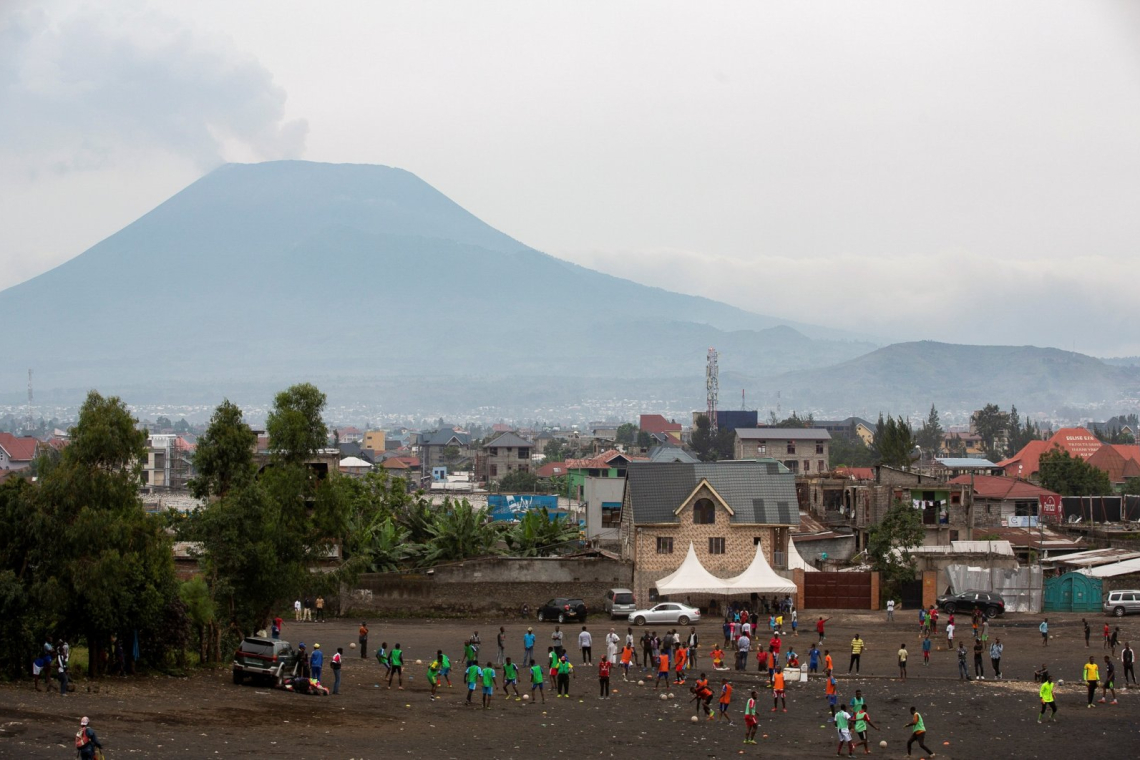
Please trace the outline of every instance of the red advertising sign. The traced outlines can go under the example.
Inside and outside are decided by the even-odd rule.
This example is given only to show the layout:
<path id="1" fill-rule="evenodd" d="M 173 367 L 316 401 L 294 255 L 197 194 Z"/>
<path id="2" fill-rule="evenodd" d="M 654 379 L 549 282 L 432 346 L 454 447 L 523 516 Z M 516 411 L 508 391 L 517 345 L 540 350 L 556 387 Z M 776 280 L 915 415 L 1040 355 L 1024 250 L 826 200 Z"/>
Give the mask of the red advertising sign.
<path id="1" fill-rule="evenodd" d="M 1041 518 L 1047 521 L 1060 521 L 1062 514 L 1061 501 L 1060 496 L 1053 494 L 1041 494 L 1039 497 L 1039 514 Z"/>

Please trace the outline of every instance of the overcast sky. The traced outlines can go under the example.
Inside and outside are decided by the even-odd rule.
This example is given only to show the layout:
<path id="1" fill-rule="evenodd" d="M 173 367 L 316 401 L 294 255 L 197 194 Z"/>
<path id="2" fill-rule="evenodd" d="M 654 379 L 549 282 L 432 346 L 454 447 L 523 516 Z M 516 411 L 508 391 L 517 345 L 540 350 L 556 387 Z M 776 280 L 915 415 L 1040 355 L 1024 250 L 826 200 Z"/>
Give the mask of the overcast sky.
<path id="1" fill-rule="evenodd" d="M 223 162 L 285 158 L 386 164 L 409 169 L 497 228 L 547 253 L 641 282 L 717 298 L 758 312 L 876 333 L 884 338 L 1051 345 L 1105 356 L 1140 352 L 1140 2 L 1112 1 L 775 3 L 311 2 L 213 0 L 99 3 L 0 0 L 0 287 L 8 287 L 73 257 Z"/>

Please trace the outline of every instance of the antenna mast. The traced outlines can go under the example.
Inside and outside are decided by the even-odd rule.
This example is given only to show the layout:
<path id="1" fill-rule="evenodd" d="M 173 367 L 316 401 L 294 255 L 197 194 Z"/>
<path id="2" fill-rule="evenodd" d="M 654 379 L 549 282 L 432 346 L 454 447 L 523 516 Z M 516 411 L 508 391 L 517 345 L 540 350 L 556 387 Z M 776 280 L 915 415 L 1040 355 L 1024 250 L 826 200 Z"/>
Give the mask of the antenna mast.
<path id="1" fill-rule="evenodd" d="M 719 388 L 718 367 L 718 354 L 716 348 L 708 348 L 706 378 L 707 402 L 707 414 L 712 434 L 717 434 L 717 425 L 716 414 Z"/>
<path id="2" fill-rule="evenodd" d="M 33 403 L 33 371 L 30 367 L 28 370 L 27 403 L 25 425 L 26 431 L 30 433 L 34 430 Z"/>

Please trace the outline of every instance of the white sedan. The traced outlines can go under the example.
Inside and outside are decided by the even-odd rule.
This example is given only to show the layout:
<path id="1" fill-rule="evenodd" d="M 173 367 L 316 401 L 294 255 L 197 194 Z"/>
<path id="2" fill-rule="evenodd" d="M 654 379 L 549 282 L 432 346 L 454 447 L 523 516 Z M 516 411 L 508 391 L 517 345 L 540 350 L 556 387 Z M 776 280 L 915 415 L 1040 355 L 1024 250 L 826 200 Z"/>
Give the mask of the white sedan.
<path id="1" fill-rule="evenodd" d="M 687 625 L 691 622 L 699 621 L 700 617 L 699 609 L 675 602 L 663 602 L 649 609 L 635 611 L 629 615 L 628 621 L 639 626 L 649 623 L 671 623 L 681 625 Z"/>

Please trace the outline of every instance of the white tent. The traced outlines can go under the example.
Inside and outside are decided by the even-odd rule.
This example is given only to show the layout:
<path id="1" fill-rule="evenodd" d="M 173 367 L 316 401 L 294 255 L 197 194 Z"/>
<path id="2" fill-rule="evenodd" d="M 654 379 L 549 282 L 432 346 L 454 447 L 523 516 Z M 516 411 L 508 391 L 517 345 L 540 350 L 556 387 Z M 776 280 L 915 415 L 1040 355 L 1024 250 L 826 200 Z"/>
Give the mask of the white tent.
<path id="1" fill-rule="evenodd" d="M 675 572 L 657 581 L 655 585 L 660 595 L 693 594 L 724 594 L 741 593 L 728 582 L 713 575 L 705 569 L 697 557 L 691 542 L 686 558 Z"/>
<path id="2" fill-rule="evenodd" d="M 807 563 L 798 552 L 793 539 L 789 538 L 788 559 L 788 568 L 792 570 L 797 569 L 801 569 L 807 572 L 818 572 L 817 568 Z"/>
<path id="3" fill-rule="evenodd" d="M 758 542 L 756 546 L 756 554 L 748 568 L 740 574 L 724 582 L 733 588 L 732 593 L 782 593 L 789 594 L 796 593 L 797 589 L 795 583 L 777 574 L 770 566 L 763 554 L 762 545 Z"/>

